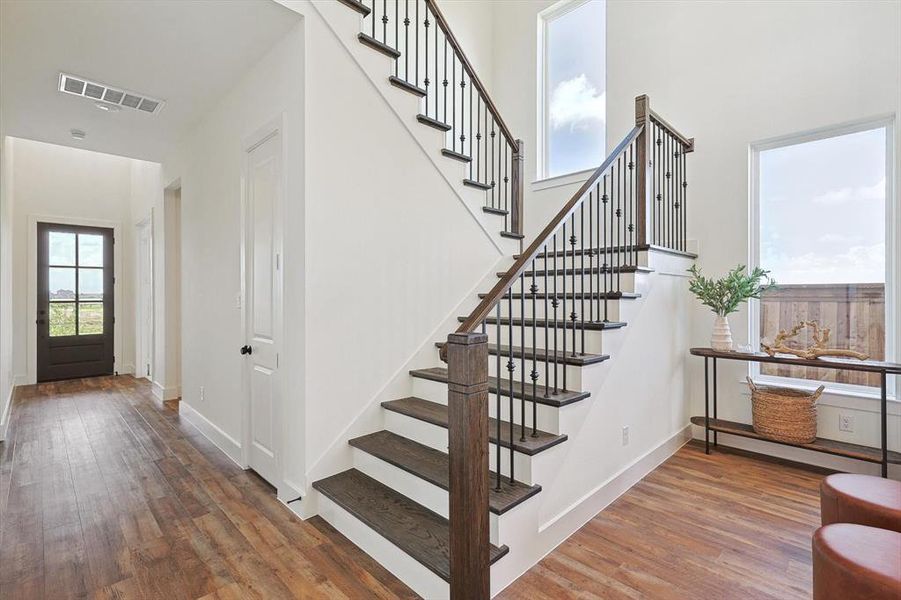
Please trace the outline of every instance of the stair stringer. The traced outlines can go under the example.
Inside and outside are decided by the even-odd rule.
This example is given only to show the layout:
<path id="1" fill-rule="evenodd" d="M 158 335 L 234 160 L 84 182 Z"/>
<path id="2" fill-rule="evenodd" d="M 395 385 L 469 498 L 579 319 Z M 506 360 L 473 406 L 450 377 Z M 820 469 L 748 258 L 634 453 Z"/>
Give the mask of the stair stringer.
<path id="1" fill-rule="evenodd" d="M 357 36 L 361 31 L 361 16 L 338 1 L 314 2 L 307 0 L 276 0 L 281 4 L 302 14 L 312 16 L 311 11 L 323 21 L 372 85 L 454 194 L 466 208 L 482 230 L 501 255 L 509 256 L 520 248 L 519 241 L 500 236 L 504 221 L 502 217 L 486 213 L 481 209 L 485 204 L 485 192 L 463 185 L 466 170 L 458 161 L 442 156 L 441 151 L 444 147 L 445 134 L 419 123 L 416 118 L 420 111 L 420 99 L 389 83 L 392 59 L 360 43 Z"/>

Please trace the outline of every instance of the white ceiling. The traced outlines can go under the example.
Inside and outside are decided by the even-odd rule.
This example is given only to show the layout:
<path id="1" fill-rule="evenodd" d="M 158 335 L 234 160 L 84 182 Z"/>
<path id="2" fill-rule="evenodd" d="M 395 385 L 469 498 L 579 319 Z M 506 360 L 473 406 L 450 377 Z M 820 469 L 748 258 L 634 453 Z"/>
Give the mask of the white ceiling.
<path id="1" fill-rule="evenodd" d="M 299 15 L 270 0 L 1 0 L 0 5 L 0 120 L 3 134 L 160 162 L 171 144 L 184 134 L 218 99 L 298 21 Z M 111 114 L 97 109 L 91 100 L 61 93 L 57 90 L 60 71 L 166 100 L 166 104 L 157 116 L 125 108 Z M 74 128 L 86 131 L 86 139 L 77 143 L 68 133 Z"/>

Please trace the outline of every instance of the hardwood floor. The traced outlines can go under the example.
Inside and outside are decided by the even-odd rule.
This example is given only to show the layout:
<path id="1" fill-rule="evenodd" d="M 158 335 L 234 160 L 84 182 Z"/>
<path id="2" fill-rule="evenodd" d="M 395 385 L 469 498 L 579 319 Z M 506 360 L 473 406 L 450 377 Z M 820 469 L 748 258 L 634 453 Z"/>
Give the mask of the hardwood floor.
<path id="1" fill-rule="evenodd" d="M 622 496 L 503 592 L 498 598 L 540 600 L 570 598 L 738 599 L 807 600 L 811 595 L 811 536 L 819 522 L 818 486 L 825 473 L 735 453 L 716 452 L 706 457 L 702 446 L 692 442 Z"/>
<path id="2" fill-rule="evenodd" d="M 178 415 L 171 404 L 161 410 L 153 403 L 149 386 L 130 377 L 117 376 L 24 387 L 17 392 L 8 440 L 0 446 L 0 598 L 143 598 L 147 599 L 318 598 L 413 598 L 413 592 L 318 517 L 303 523 L 274 498 L 274 490 L 252 472 L 242 471 Z"/>
<path id="3" fill-rule="evenodd" d="M 0 598 L 144 598 L 148 599 L 317 598 L 413 598 L 415 594 L 321 519 L 301 522 L 274 498 L 274 490 L 252 472 L 242 471 L 176 413 L 174 403 L 161 410 L 152 401 L 149 386 L 130 377 L 90 379 L 19 388 L 8 439 L 0 448 Z M 810 597 L 810 537 L 819 520 L 817 489 L 822 473 L 721 451 L 705 457 L 702 447 L 690 444 L 639 483 L 501 594 L 504 599 L 617 598 L 786 599 Z"/>

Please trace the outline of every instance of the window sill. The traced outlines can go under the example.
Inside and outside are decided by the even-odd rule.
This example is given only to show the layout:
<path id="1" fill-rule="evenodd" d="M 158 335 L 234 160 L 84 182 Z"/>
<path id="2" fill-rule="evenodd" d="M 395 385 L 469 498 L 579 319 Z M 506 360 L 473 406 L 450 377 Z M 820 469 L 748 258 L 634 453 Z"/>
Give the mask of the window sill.
<path id="1" fill-rule="evenodd" d="M 568 174 L 545 178 L 536 180 L 532 182 L 532 187 L 533 191 L 539 191 L 564 186 L 576 184 L 580 184 L 586 181 L 596 169 L 594 168 Z"/>

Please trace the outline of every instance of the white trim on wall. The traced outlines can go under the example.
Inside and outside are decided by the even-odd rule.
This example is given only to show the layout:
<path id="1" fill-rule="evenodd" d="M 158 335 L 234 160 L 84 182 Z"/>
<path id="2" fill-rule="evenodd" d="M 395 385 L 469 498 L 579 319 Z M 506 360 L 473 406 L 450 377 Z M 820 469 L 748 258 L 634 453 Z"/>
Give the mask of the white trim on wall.
<path id="1" fill-rule="evenodd" d="M 122 248 L 124 241 L 121 236 L 122 224 L 114 221 L 34 214 L 29 214 L 27 218 L 27 246 L 26 250 L 27 264 L 26 336 L 26 375 L 28 384 L 36 384 L 37 318 L 36 306 L 37 290 L 37 224 L 41 222 L 80 226 L 109 228 L 113 230 L 114 244 L 113 252 L 114 296 L 114 373 L 121 374 L 130 373 L 133 365 L 122 364 L 122 329 L 124 325 L 122 318 L 123 302 L 123 288 L 122 267 L 123 253 Z"/>
<path id="2" fill-rule="evenodd" d="M 760 243 L 759 229 L 760 225 L 759 155 L 762 151 L 881 128 L 885 128 L 886 217 L 885 221 L 886 261 L 885 289 L 886 315 L 886 327 L 885 338 L 886 360 L 894 361 L 901 357 L 899 342 L 901 338 L 901 317 L 898 313 L 897 285 L 901 280 L 901 261 L 898 257 L 899 234 L 901 230 L 897 220 L 901 210 L 896 192 L 895 153 L 895 115 L 882 115 L 802 132 L 798 132 L 754 142 L 749 145 L 749 219 L 748 269 L 752 269 L 759 265 Z M 879 399 L 879 388 L 833 382 L 822 382 L 826 387 L 826 394 L 847 398 Z M 748 375 L 756 380 L 805 389 L 818 387 L 810 380 L 761 375 L 759 363 L 749 362 Z M 749 325 L 748 338 L 751 348 L 760 348 L 760 302 L 753 299 L 749 301 Z M 888 378 L 888 394 L 891 400 L 898 400 L 895 378 Z"/>

